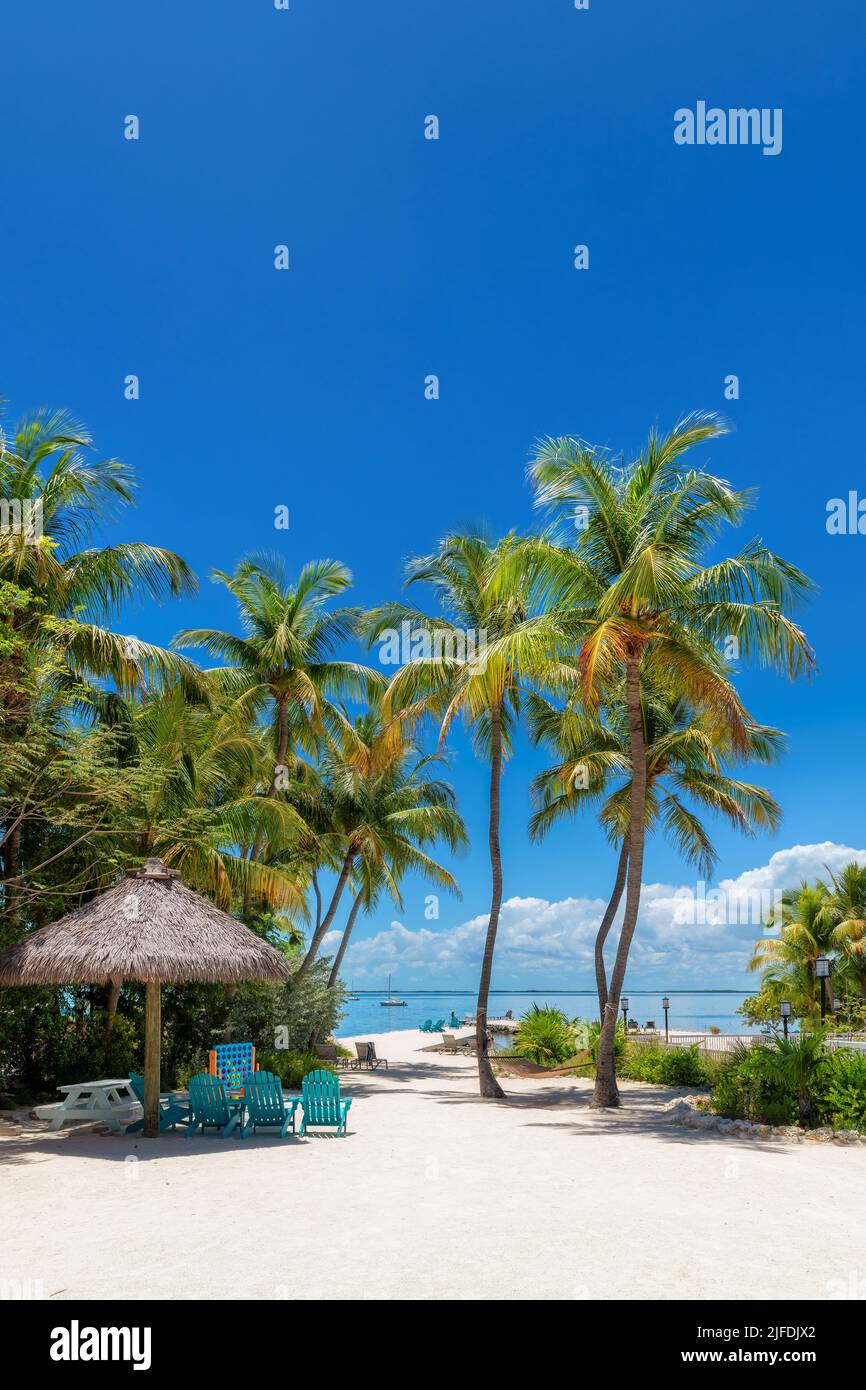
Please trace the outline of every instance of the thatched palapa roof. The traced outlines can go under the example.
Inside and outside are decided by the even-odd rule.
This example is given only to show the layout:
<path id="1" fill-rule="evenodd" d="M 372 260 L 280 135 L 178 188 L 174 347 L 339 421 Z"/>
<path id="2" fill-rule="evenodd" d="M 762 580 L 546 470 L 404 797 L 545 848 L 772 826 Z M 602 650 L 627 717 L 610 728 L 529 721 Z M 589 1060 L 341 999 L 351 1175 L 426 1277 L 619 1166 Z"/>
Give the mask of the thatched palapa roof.
<path id="1" fill-rule="evenodd" d="M 107 983 L 121 980 L 170 983 L 193 982 L 287 981 L 293 973 L 284 957 L 244 925 L 183 884 L 178 871 L 168 869 L 160 859 L 148 859 L 141 869 L 129 871 L 122 880 L 92 901 L 0 953 L 0 985 Z"/>

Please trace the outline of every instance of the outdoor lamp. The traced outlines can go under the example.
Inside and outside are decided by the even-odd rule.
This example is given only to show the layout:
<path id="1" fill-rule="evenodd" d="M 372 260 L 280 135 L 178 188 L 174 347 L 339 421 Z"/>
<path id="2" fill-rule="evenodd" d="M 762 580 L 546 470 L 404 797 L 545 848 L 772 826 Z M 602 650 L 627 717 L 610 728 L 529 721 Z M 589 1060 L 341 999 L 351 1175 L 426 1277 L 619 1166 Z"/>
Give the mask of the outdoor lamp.
<path id="1" fill-rule="evenodd" d="M 666 995 L 662 1000 L 662 1005 L 665 1017 L 665 1038 L 666 1044 L 669 1040 L 669 1021 L 668 1017 L 670 1004 L 670 999 Z"/>
<path id="2" fill-rule="evenodd" d="M 626 996 L 621 999 L 621 1004 L 623 1015 L 623 1019 L 626 1032 L 628 1031 L 628 1018 L 629 1000 Z"/>
<path id="3" fill-rule="evenodd" d="M 826 1016 L 826 981 L 830 974 L 830 960 L 822 955 L 815 960 L 815 969 L 816 977 L 820 980 L 821 998 L 821 1019 L 823 1024 Z"/>
<path id="4" fill-rule="evenodd" d="M 783 999 L 780 1003 L 780 1012 L 783 1022 L 784 1037 L 787 1041 L 788 1035 L 788 1021 L 792 1014 L 792 1009 L 790 1001 Z"/>

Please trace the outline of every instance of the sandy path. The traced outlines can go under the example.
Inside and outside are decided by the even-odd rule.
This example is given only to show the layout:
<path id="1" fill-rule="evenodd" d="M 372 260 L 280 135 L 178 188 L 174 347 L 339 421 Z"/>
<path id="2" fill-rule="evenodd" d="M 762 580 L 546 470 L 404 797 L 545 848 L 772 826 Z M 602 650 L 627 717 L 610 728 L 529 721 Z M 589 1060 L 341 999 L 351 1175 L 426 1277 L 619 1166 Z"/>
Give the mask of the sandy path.
<path id="1" fill-rule="evenodd" d="M 624 1083 L 627 1108 L 601 1116 L 589 1110 L 589 1082 L 508 1080 L 509 1104 L 480 1103 L 472 1060 L 419 1051 L 425 1041 L 414 1031 L 376 1036 L 377 1051 L 393 1063 L 389 1072 L 347 1073 L 344 1089 L 354 1097 L 348 1140 L 316 1135 L 307 1140 L 187 1138 L 182 1134 L 148 1142 L 73 1127 L 54 1137 L 38 1132 L 0 1143 L 0 1279 L 41 1284 L 45 1297 L 370 1298 L 821 1298 L 832 1296 L 837 1281 L 866 1280 L 866 1223 L 860 1198 L 866 1177 L 866 1148 L 775 1144 L 685 1130 L 664 1120 L 657 1107 L 673 1093 Z"/>

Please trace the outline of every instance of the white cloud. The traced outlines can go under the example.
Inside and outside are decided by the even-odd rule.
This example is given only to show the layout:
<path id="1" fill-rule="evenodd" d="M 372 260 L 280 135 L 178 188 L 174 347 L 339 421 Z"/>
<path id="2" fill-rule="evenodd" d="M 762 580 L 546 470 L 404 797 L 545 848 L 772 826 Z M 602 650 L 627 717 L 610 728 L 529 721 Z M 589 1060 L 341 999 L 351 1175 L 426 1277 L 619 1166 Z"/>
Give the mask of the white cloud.
<path id="1" fill-rule="evenodd" d="M 698 882 L 644 884 L 637 928 L 630 955 L 629 978 L 632 987 L 709 988 L 744 984 L 744 970 L 754 942 L 763 932 L 756 910 L 762 895 L 766 904 L 775 892 L 838 869 L 852 860 L 866 863 L 866 850 L 828 842 L 795 846 L 773 853 L 768 862 L 706 888 L 708 907 L 683 921 L 683 899 L 700 901 L 702 889 Z M 496 987 L 591 987 L 593 983 L 593 941 L 606 903 L 601 898 L 568 898 L 553 902 L 537 897 L 512 897 L 503 903 L 496 947 L 494 982 Z M 411 929 L 399 921 L 349 945 L 342 974 L 360 986 L 379 987 L 389 971 L 399 978 L 401 988 L 472 987 L 477 981 L 488 915 L 484 912 L 459 924 Z M 323 952 L 334 953 L 341 933 L 332 930 L 325 939 Z M 713 921 L 714 894 L 722 894 L 721 921 Z"/>

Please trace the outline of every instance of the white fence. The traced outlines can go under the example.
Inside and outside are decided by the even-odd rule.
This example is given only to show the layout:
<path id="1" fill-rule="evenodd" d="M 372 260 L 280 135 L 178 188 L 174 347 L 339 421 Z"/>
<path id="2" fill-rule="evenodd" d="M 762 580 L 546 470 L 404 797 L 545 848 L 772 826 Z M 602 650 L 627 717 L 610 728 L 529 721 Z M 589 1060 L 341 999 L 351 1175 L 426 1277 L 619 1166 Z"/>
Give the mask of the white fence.
<path id="1" fill-rule="evenodd" d="M 670 1047 L 687 1047 L 698 1046 L 703 1052 L 724 1053 L 732 1051 L 737 1044 L 749 1046 L 773 1042 L 773 1035 L 768 1033 L 734 1034 L 672 1033 L 666 1043 L 663 1034 L 651 1032 L 629 1032 L 629 1041 Z M 860 1053 L 866 1053 L 866 1039 L 863 1034 L 834 1034 L 827 1037 L 825 1046 L 830 1050 L 844 1049 Z M 792 1032 L 792 1037 L 799 1036 Z"/>

